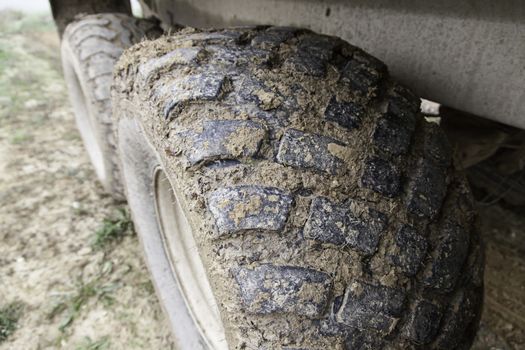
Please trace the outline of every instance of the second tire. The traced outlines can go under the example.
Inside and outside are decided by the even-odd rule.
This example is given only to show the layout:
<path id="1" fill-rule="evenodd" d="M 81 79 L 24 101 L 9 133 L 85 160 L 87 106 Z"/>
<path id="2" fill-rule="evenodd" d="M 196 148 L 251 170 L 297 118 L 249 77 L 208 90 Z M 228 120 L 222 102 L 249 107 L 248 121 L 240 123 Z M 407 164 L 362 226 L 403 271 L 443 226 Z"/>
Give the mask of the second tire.
<path id="1" fill-rule="evenodd" d="M 67 26 L 62 39 L 61 48 L 61 54 L 65 79 L 69 95 L 75 114 L 76 123 L 97 176 L 106 191 L 116 199 L 123 199 L 123 193 L 115 147 L 111 114 L 111 97 L 110 90 L 113 79 L 113 67 L 125 49 L 145 38 L 155 38 L 161 35 L 162 31 L 154 21 L 140 19 L 121 14 L 109 14 L 102 14 L 90 15 L 79 18 Z"/>

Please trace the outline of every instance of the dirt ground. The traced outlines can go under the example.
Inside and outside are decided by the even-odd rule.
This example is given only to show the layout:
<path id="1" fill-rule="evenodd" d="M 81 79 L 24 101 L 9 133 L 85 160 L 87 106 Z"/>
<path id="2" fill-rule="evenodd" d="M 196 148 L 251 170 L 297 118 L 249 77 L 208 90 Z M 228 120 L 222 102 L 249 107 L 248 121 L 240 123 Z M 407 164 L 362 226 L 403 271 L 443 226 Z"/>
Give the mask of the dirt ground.
<path id="1" fill-rule="evenodd" d="M 23 15 L 0 11 L 0 323 L 2 310 L 14 305 L 16 310 L 11 333 L 3 343 L 0 336 L 0 349 L 174 349 L 167 324 L 157 301 L 142 258 L 137 238 L 128 227 L 129 220 L 121 211 L 125 206 L 113 203 L 97 182 L 76 130 L 61 73 L 57 36 L 49 17 Z M 525 345 L 525 216 L 493 204 L 492 206 L 480 206 L 482 230 L 486 247 L 486 297 L 481 329 L 474 349 L 522 349 Z"/>
<path id="2" fill-rule="evenodd" d="M 78 135 L 62 78 L 57 36 L 49 18 L 23 16 L 5 12 L 0 14 L 0 281 L 0 309 L 14 302 L 21 306 L 17 330 L 0 345 L 0 349 L 153 349 L 173 348 L 169 331 L 151 285 L 136 236 L 126 234 L 121 241 L 104 243 L 97 249 L 94 244 L 98 231 L 109 226 L 103 219 L 118 219 L 120 205 L 113 203 L 94 179 L 94 174 Z"/>

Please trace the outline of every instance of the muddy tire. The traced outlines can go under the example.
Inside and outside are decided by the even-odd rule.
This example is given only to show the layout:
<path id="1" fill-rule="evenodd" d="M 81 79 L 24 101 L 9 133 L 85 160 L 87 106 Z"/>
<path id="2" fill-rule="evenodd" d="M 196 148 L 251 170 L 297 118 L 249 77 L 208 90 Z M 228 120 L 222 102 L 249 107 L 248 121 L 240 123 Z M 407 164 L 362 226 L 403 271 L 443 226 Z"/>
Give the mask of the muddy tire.
<path id="1" fill-rule="evenodd" d="M 452 168 L 450 148 L 439 126 L 427 123 L 419 112 L 419 98 L 389 78 L 385 64 L 340 39 L 288 28 L 260 28 L 204 32 L 187 30 L 173 36 L 134 46 L 120 59 L 115 76 L 114 113 L 124 181 L 130 207 L 160 299 L 166 309 L 182 349 L 226 349 L 225 338 L 230 349 L 438 349 L 467 348 L 472 341 L 478 325 L 482 300 L 482 255 L 471 195 L 463 176 Z M 196 265 L 194 281 L 184 269 Z M 209 317 L 197 306 L 208 302 Z M 197 285 L 203 297 L 193 301 Z M 188 254 L 180 246 L 194 247 Z"/>
<path id="2" fill-rule="evenodd" d="M 110 90 L 114 65 L 124 50 L 146 37 L 151 38 L 159 37 L 162 33 L 156 22 L 135 18 L 121 14 L 99 14 L 81 17 L 67 26 L 61 42 L 61 52 L 64 74 L 79 131 L 96 172 L 98 178 L 107 192 L 117 199 L 123 199 L 123 194 L 115 148 L 114 134 L 111 122 L 111 101 Z"/>

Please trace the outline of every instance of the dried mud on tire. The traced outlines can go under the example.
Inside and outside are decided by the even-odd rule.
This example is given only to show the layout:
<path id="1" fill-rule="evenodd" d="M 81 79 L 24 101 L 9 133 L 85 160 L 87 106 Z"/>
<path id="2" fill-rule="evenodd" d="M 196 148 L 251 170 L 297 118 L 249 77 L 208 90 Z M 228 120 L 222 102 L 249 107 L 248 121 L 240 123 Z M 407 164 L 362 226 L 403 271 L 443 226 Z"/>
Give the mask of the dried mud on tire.
<path id="1" fill-rule="evenodd" d="M 472 342 L 480 315 L 482 296 L 482 256 L 471 196 L 463 176 L 452 169 L 449 143 L 437 125 L 426 123 L 419 111 L 419 99 L 389 78 L 386 65 L 340 39 L 289 28 L 259 27 L 251 29 L 232 29 L 204 32 L 189 29 L 168 37 L 134 46 L 123 55 L 117 67 L 114 99 L 115 123 L 127 118 L 136 119 L 156 151 L 166 172 L 183 199 L 221 311 L 229 345 L 233 348 L 448 348 L 468 346 Z"/>

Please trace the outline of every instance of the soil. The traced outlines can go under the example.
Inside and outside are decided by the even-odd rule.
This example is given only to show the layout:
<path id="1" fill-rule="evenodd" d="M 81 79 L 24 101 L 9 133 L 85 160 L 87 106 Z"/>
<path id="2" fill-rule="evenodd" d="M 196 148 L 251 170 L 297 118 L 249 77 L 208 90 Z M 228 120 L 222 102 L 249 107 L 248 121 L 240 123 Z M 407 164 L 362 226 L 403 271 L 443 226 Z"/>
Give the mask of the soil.
<path id="1" fill-rule="evenodd" d="M 169 329 L 155 296 L 135 235 L 127 234 L 115 242 L 110 242 L 101 249 L 92 246 L 97 232 L 105 225 L 104 220 L 115 218 L 123 205 L 113 202 L 98 183 L 75 126 L 61 71 L 57 35 L 49 17 L 36 17 L 0 11 L 0 152 L 0 309 L 14 301 L 23 304 L 17 330 L 1 345 L 0 349 L 174 349 Z M 479 208 L 482 233 L 485 240 L 487 265 L 485 270 L 486 296 L 481 328 L 474 349 L 521 349 L 525 344 L 525 246 L 523 242 L 525 218 L 515 211 L 495 204 Z"/>
<path id="2" fill-rule="evenodd" d="M 0 12 L 0 168 L 0 309 L 13 302 L 21 302 L 23 306 L 17 329 L 7 340 L 0 345 L 0 349 L 168 349 L 173 348 L 170 332 L 151 285 L 136 235 L 127 235 L 115 243 L 109 242 L 102 250 L 93 247 L 96 232 L 105 225 L 104 220 L 117 217 L 122 204 L 113 203 L 98 184 L 76 128 L 61 72 L 58 37 L 49 17 L 24 16 L 10 12 Z"/>
<path id="3" fill-rule="evenodd" d="M 479 206 L 480 221 L 485 247 L 485 286 L 484 309 L 481 324 L 481 328 L 474 349 L 523 349 L 525 345 L 525 244 L 524 239 L 525 216 L 522 210 L 511 209 L 495 204 L 488 206 Z"/>

